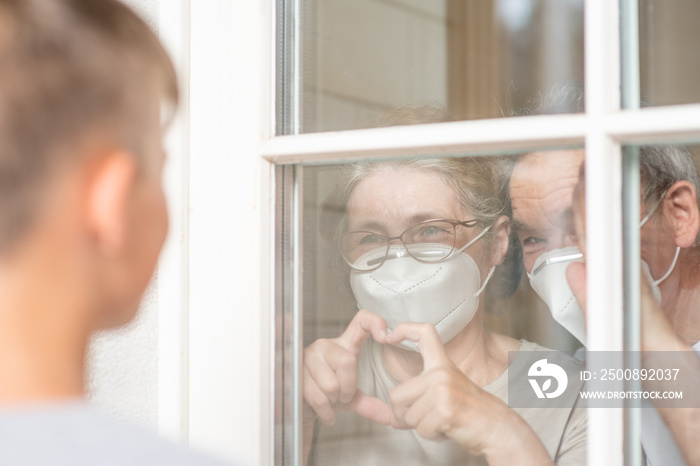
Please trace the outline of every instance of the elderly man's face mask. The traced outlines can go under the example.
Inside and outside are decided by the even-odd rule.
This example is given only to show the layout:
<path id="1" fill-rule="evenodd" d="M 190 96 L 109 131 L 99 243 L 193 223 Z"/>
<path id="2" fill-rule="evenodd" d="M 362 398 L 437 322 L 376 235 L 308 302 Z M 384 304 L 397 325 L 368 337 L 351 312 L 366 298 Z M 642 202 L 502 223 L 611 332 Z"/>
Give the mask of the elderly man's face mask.
<path id="1" fill-rule="evenodd" d="M 573 262 L 583 262 L 583 256 L 577 246 L 568 247 L 555 249 L 545 252 L 536 259 L 532 271 L 528 276 L 531 286 L 540 297 L 547 305 L 554 319 L 583 344 L 586 345 L 585 319 L 582 311 L 572 292 L 566 277 L 566 269 Z M 661 293 L 659 286 L 671 273 L 675 267 L 681 249 L 677 246 L 674 258 L 667 271 L 658 280 L 652 277 L 648 264 L 642 260 L 642 271 L 656 301 L 660 303 L 661 299 Z M 644 226 L 655 211 L 655 206 L 640 223 L 640 229 Z"/>

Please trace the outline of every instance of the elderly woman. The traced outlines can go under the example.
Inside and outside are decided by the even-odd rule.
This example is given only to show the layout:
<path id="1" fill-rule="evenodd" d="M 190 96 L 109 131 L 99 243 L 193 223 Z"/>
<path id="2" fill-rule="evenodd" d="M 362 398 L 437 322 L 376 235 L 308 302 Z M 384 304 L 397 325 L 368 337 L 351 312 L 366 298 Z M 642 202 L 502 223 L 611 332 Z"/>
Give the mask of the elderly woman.
<path id="1" fill-rule="evenodd" d="M 309 464 L 322 465 L 424 464 L 445 465 L 585 464 L 586 414 L 581 408 L 524 409 L 519 412 L 507 406 L 508 352 L 543 350 L 537 345 L 490 332 L 484 325 L 485 290 L 497 266 L 502 263 L 508 251 L 509 225 L 496 181 L 494 162 L 490 159 L 454 158 L 362 163 L 349 166 L 343 184 L 345 215 L 342 232 L 336 239 L 342 257 L 348 265 L 351 287 L 360 309 L 339 338 L 318 340 L 304 350 L 305 450 Z"/>

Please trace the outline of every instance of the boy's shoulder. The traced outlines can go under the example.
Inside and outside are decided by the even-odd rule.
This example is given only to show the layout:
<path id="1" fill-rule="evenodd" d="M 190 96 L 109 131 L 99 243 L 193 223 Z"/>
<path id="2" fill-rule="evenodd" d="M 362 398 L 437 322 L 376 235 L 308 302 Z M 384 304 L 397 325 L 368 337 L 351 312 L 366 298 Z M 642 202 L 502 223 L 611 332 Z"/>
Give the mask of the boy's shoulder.
<path id="1" fill-rule="evenodd" d="M 222 466 L 226 464 L 207 457 L 178 444 L 164 439 L 152 432 L 111 418 L 98 412 L 84 402 L 75 402 L 0 409 L 0 465 L 29 466 L 51 464 L 68 464 L 78 466 L 107 466 L 128 464 L 133 466 L 163 464 L 178 466 L 200 465 L 205 466 Z"/>

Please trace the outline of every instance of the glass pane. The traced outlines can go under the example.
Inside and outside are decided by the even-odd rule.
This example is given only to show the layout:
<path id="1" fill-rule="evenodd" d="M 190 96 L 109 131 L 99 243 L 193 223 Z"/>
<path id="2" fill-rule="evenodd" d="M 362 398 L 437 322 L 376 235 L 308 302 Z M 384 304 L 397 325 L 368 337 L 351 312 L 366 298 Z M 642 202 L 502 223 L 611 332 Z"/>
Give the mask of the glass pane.
<path id="1" fill-rule="evenodd" d="M 522 460 L 522 438 L 535 461 L 539 455 L 569 464 L 586 464 L 586 414 L 576 401 L 556 408 L 509 408 L 501 402 L 515 395 L 508 390 L 508 376 L 526 378 L 528 373 L 512 369 L 530 350 L 560 349 L 573 367 L 583 368 L 580 358 L 585 332 L 582 315 L 566 278 L 569 266 L 581 267 L 572 210 L 574 193 L 585 154 L 580 148 L 486 157 L 425 158 L 337 165 L 308 165 L 298 183 L 302 187 L 303 275 L 303 455 L 305 464 L 323 465 L 330 464 L 484 464 L 479 455 L 505 454 Z M 423 414 L 437 412 L 438 403 L 456 410 L 454 419 L 468 421 L 445 430 L 446 418 L 417 427 L 422 414 L 407 415 L 408 405 L 424 406 Z M 510 452 L 498 435 L 491 436 L 501 420 L 501 432 L 521 433 Z M 463 400 L 453 406 L 435 382 L 445 383 Z M 508 422 L 510 409 L 519 413 L 527 424 Z M 349 232 L 354 237 L 340 249 L 336 239 Z M 568 386 L 578 394 L 582 381 L 571 377 Z M 468 400 L 480 400 L 466 415 Z M 389 393 L 402 393 L 406 398 L 389 398 Z M 416 322 L 429 322 L 431 326 L 412 327 Z"/>
<path id="2" fill-rule="evenodd" d="M 561 113 L 582 111 L 581 105 L 557 99 L 535 106 L 530 102 L 554 87 L 583 86 L 583 0 L 300 0 L 305 14 L 301 30 L 301 66 L 299 108 L 301 132 L 355 129 L 396 124 L 385 113 L 402 106 L 409 115 L 416 112 L 410 106 L 429 102 L 444 110 L 434 115 L 432 121 L 476 119 L 509 116 L 514 113 Z"/>
<path id="3" fill-rule="evenodd" d="M 640 239 L 640 269 L 626 273 L 639 273 L 642 292 L 638 319 L 641 329 L 640 347 L 643 352 L 640 361 L 642 370 L 677 370 L 700 381 L 700 360 L 691 352 L 673 353 L 691 348 L 700 353 L 700 282 L 697 271 L 700 259 L 700 212 L 698 208 L 698 194 L 700 190 L 697 168 L 700 157 L 700 146 L 648 146 L 634 148 L 638 151 L 640 180 L 639 191 L 640 209 L 636 216 Z M 684 465 L 683 454 L 678 446 L 688 449 L 697 449 L 698 428 L 684 416 L 689 412 L 682 409 L 665 410 L 664 420 L 655 409 L 642 409 L 637 421 L 641 427 L 641 444 L 649 464 Z M 653 390 L 683 392 L 683 398 L 678 407 L 700 409 L 700 402 L 696 383 L 688 390 L 683 376 L 666 381 L 662 380 Z M 650 408 L 664 402 L 663 400 L 643 401 L 642 407 Z M 667 426 L 682 435 L 675 442 Z M 641 388 L 652 389 L 648 382 L 641 382 Z M 695 464 L 691 459 L 686 464 Z"/>
<path id="4" fill-rule="evenodd" d="M 697 26 L 697 19 L 700 14 L 700 2 L 684 0 L 639 0 L 641 94 L 642 104 L 656 106 L 700 102 L 700 87 L 697 83 L 697 76 L 700 71 L 700 55 L 696 52 L 700 46 L 700 30 Z"/>

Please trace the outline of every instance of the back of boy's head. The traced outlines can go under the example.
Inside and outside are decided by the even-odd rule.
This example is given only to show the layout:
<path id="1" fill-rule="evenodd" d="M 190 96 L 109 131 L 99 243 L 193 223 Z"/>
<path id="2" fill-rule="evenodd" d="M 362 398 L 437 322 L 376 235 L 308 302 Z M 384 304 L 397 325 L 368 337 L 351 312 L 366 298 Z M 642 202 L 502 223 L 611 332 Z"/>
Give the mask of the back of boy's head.
<path id="1" fill-rule="evenodd" d="M 55 169 L 78 159 L 83 144 L 96 138 L 104 144 L 126 149 L 138 159 L 141 141 L 140 120 L 144 108 L 164 100 L 175 107 L 178 93 L 176 76 L 171 62 L 156 36 L 142 20 L 117 0 L 0 0 L 0 256 L 18 241 L 29 227 L 42 201 L 43 189 Z"/>

